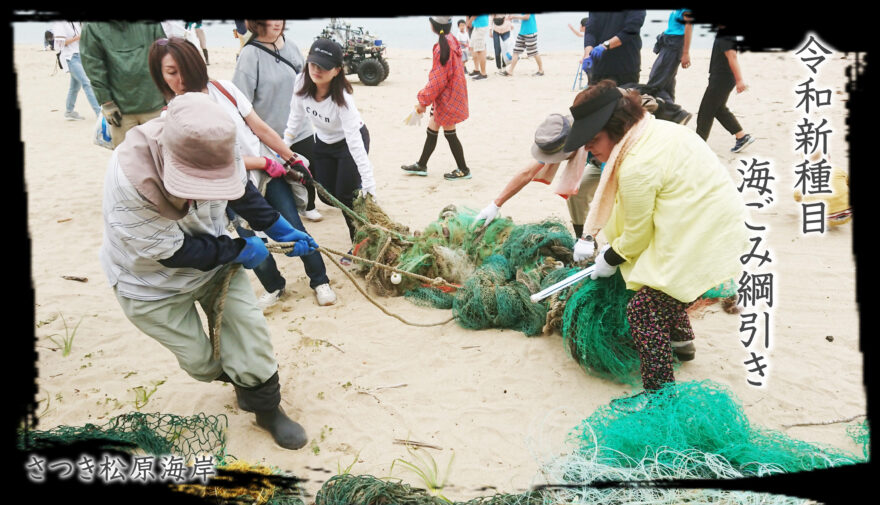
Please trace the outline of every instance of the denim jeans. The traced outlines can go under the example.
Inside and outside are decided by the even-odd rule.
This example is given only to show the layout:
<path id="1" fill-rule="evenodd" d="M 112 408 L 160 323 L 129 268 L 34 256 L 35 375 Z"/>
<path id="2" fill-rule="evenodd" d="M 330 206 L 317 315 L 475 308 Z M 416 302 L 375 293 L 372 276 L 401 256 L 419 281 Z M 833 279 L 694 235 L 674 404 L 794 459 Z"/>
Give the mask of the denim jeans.
<path id="1" fill-rule="evenodd" d="M 101 110 L 93 91 L 88 78 L 83 68 L 79 52 L 75 53 L 68 62 L 68 67 L 70 75 L 70 82 L 66 105 L 66 112 L 73 112 L 79 90 L 82 88 L 91 107 L 96 115 L 101 115 Z"/>
<path id="2" fill-rule="evenodd" d="M 268 182 L 266 189 L 265 200 L 275 209 L 296 229 L 307 233 L 299 216 L 294 198 L 289 184 L 281 178 L 275 178 Z M 282 289 L 286 286 L 286 282 L 279 270 L 271 253 L 263 262 L 252 270 L 268 293 Z M 326 274 L 326 268 L 320 252 L 316 251 L 300 257 L 306 273 L 310 280 L 310 287 L 313 289 L 319 285 L 329 283 L 329 279 Z M 235 226 L 239 236 L 243 238 L 254 236 L 254 231 Z"/>

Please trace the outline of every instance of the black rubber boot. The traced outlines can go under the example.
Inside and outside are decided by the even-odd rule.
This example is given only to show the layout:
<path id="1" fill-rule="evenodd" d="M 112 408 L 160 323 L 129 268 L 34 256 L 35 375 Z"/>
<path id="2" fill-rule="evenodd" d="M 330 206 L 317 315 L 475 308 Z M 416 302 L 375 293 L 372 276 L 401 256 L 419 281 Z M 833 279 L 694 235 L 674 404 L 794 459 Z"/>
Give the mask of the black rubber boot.
<path id="1" fill-rule="evenodd" d="M 209 65 L 208 51 L 207 49 L 203 49 L 203 51 L 205 58 L 206 65 Z"/>
<path id="2" fill-rule="evenodd" d="M 284 412 L 279 405 L 274 410 L 268 411 L 255 411 L 257 424 L 271 433 L 276 443 L 282 447 L 292 450 L 300 449 L 305 446 L 308 441 L 307 434 L 302 426 L 289 418 Z"/>
<path id="3" fill-rule="evenodd" d="M 572 223 L 573 230 L 574 230 L 575 236 L 577 239 L 582 238 L 584 225 L 582 224 L 576 224 Z"/>
<path id="4" fill-rule="evenodd" d="M 276 373 L 262 384 L 251 388 L 234 385 L 239 406 L 243 410 L 255 413 L 258 426 L 269 431 L 276 443 L 282 447 L 293 450 L 304 447 L 308 441 L 306 433 L 303 427 L 289 418 L 280 407 L 280 390 L 278 374 Z"/>

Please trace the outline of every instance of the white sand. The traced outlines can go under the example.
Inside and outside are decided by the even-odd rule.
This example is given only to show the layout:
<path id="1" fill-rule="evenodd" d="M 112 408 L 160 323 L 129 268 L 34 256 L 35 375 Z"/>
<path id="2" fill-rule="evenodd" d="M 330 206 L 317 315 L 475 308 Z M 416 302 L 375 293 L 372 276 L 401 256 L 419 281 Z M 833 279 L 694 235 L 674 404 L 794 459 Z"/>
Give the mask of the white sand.
<path id="1" fill-rule="evenodd" d="M 100 422 L 134 409 L 134 388 L 163 381 L 142 411 L 189 415 L 201 412 L 228 415 L 228 452 L 245 461 L 268 463 L 309 479 L 307 489 L 313 494 L 327 478 L 359 457 L 351 473 L 387 476 L 393 460 L 408 455 L 393 439 L 406 438 L 443 447 L 431 453 L 443 466 L 454 450 L 455 458 L 445 496 L 459 500 L 492 493 L 482 486 L 513 493 L 537 482 L 540 459 L 560 452 L 565 433 L 599 406 L 631 388 L 587 375 L 564 351 L 559 334 L 530 338 L 514 331 L 469 331 L 454 324 L 424 329 L 407 326 L 370 305 L 332 264 L 327 268 L 340 302 L 331 308 L 317 307 L 299 259 L 279 259 L 292 295 L 267 316 L 280 369 L 284 408 L 306 428 L 313 443 L 298 452 L 283 450 L 253 423 L 253 415 L 237 410 L 231 386 L 198 383 L 180 370 L 172 354 L 127 322 L 103 276 L 97 257 L 102 238 L 102 182 L 110 152 L 91 143 L 94 120 L 68 122 L 62 118 L 69 76 L 52 72 L 55 56 L 34 46 L 14 47 L 25 154 L 39 359 L 39 393 L 42 428 Z M 821 236 L 800 234 L 800 207 L 792 198 L 795 164 L 802 160 L 793 150 L 795 125 L 803 115 L 794 109 L 796 84 L 806 79 L 807 71 L 790 53 L 745 53 L 739 58 L 751 90 L 728 101 L 746 129 L 759 139 L 741 156 L 731 156 L 732 137 L 716 122 L 708 142 L 739 184 L 739 158 L 773 160 L 773 206 L 753 214 L 752 223 L 768 226 L 763 245 L 770 245 L 776 281 L 769 377 L 765 388 L 749 387 L 738 316 L 726 314 L 715 304 L 692 322 L 698 339 L 696 360 L 681 367 L 677 380 L 711 379 L 732 387 L 753 423 L 776 429 L 795 423 L 829 421 L 865 413 L 850 224 Z M 545 77 L 533 77 L 535 61 L 522 60 L 513 79 L 496 76 L 490 60 L 490 79 L 469 83 L 470 118 L 457 129 L 474 179 L 448 183 L 441 174 L 455 167 L 446 142 L 439 141 L 426 178 L 406 176 L 397 168 L 419 158 L 425 129 L 403 125 L 430 68 L 429 52 L 391 51 L 391 76 L 378 87 L 364 87 L 352 75 L 357 105 L 369 129 L 380 203 L 396 221 L 421 230 L 449 203 L 479 210 L 495 197 L 514 170 L 526 164 L 534 127 L 550 112 L 565 112 L 576 94 L 570 88 L 578 52 L 544 55 Z M 522 224 L 553 216 L 567 221 L 566 205 L 543 185 L 533 183 L 503 207 L 503 214 Z M 844 59 L 826 61 L 818 81 L 834 89 L 834 109 L 824 113 L 834 130 L 831 151 L 834 162 L 846 168 Z M 692 68 L 679 71 L 677 100 L 695 115 L 705 88 L 709 53 L 694 52 Z M 326 220 L 305 225 L 321 245 L 347 250 L 347 235 L 340 211 L 318 204 Z M 788 428 L 790 436 L 861 453 L 845 434 L 845 424 Z M 428 322 L 446 319 L 450 312 L 417 307 L 402 298 L 382 298 L 384 306 L 411 319 Z M 235 60 L 233 50 L 212 49 L 210 77 L 231 79 Z M 71 352 L 66 358 L 47 337 L 65 335 L 61 314 L 71 328 L 80 322 Z M 422 484 L 397 464 L 393 474 L 415 485 Z M 644 83 L 655 55 L 644 51 L 642 77 Z M 94 117 L 81 93 L 76 108 L 85 117 Z M 88 277 L 87 284 L 63 279 L 63 275 Z M 258 296 L 264 292 L 255 277 L 251 276 Z"/>

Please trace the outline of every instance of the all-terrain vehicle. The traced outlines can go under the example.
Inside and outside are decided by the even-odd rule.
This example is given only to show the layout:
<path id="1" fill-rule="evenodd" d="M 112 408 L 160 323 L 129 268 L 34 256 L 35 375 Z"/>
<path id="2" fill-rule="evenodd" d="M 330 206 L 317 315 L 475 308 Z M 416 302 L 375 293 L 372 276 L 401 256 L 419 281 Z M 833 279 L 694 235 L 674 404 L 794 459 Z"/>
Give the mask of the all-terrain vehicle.
<path id="1" fill-rule="evenodd" d="M 372 35 L 362 27 L 352 28 L 350 23 L 332 17 L 330 23 L 317 38 L 325 38 L 333 40 L 341 45 L 343 52 L 343 65 L 346 75 L 357 74 L 362 83 L 369 86 L 376 86 L 387 77 L 389 72 L 389 65 L 385 56 L 385 48 L 381 40 Z"/>

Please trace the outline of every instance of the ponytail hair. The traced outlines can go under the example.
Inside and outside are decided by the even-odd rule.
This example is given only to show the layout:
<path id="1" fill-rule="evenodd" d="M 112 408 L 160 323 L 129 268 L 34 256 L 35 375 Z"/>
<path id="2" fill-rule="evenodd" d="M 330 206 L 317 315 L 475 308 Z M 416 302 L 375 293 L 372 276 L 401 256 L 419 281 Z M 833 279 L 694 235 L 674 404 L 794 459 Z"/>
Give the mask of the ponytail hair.
<path id="1" fill-rule="evenodd" d="M 446 37 L 451 31 L 452 25 L 451 21 L 446 24 L 438 24 L 433 18 L 429 18 L 433 31 L 439 35 L 438 43 L 440 48 L 440 62 L 444 67 L 450 56 L 450 50 L 449 43 Z"/>

